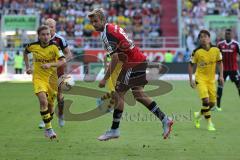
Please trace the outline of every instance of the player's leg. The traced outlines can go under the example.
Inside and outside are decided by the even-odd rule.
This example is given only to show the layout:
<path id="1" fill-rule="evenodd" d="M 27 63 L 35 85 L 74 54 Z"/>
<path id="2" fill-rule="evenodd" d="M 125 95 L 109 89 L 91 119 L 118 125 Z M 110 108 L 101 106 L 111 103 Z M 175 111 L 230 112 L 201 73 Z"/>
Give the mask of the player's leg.
<path id="1" fill-rule="evenodd" d="M 119 127 L 124 107 L 124 96 L 126 92 L 127 91 L 124 91 L 120 92 L 115 92 L 114 96 L 116 104 L 115 103 L 115 108 L 113 114 L 113 119 L 111 129 L 107 131 L 107 132 L 97 138 L 99 139 L 97 140 L 104 141 L 111 139 L 118 138 L 120 135 Z"/>
<path id="2" fill-rule="evenodd" d="M 211 107 L 213 107 L 215 105 L 216 101 L 216 96 L 217 98 L 216 91 L 216 87 L 215 83 L 208 83 L 208 94 L 209 96 L 208 101 L 208 105 L 209 107 L 208 112 L 205 112 L 205 115 L 204 115 L 208 122 L 208 130 L 213 131 L 215 130 L 215 128 L 212 122 L 211 117 Z M 207 104 L 207 101 L 206 102 Z"/>
<path id="3" fill-rule="evenodd" d="M 51 115 L 48 108 L 48 103 L 47 96 L 46 92 L 40 92 L 36 94 L 39 100 L 40 106 L 40 113 L 42 117 L 42 119 L 45 124 L 45 136 L 51 139 L 52 139 L 56 138 L 56 134 L 54 132 L 52 128 L 51 121 Z"/>
<path id="4" fill-rule="evenodd" d="M 55 92 L 51 90 L 51 91 L 48 92 L 48 98 L 47 96 L 48 100 L 48 110 L 50 114 L 51 118 L 51 122 L 53 120 L 54 110 L 54 101 L 56 97 L 56 96 Z M 48 130 L 44 131 L 46 132 L 46 136 L 47 135 L 50 137 L 55 137 L 57 136 L 53 129 Z"/>
<path id="5" fill-rule="evenodd" d="M 58 87 L 57 99 L 58 113 L 58 123 L 60 127 L 63 127 L 65 125 L 64 116 L 64 98 L 62 92 L 61 87 Z"/>
<path id="6" fill-rule="evenodd" d="M 239 75 L 238 71 L 233 71 L 232 73 L 231 71 L 230 77 L 231 81 L 235 83 L 235 85 L 238 91 L 239 97 L 240 95 L 240 73 Z"/>
<path id="7" fill-rule="evenodd" d="M 57 95 L 57 99 L 58 115 L 58 123 L 60 127 L 63 127 L 65 123 L 64 118 L 64 99 L 61 88 L 62 87 L 58 86 Z M 65 66 L 61 66 L 57 68 L 57 72 L 58 78 L 64 75 Z"/>
<path id="8" fill-rule="evenodd" d="M 98 137 L 98 140 L 103 141 L 110 140 L 108 139 L 118 138 L 120 135 L 119 129 L 120 119 L 121 119 L 124 107 L 124 97 L 125 93 L 129 90 L 129 87 L 121 82 L 126 78 L 126 77 L 129 70 L 122 70 L 118 75 L 117 80 L 115 80 L 120 82 L 116 85 L 116 81 L 115 84 L 116 86 L 114 90 L 116 90 L 113 96 L 114 96 L 115 102 L 115 106 L 113 114 L 113 119 L 111 129 L 102 135 Z M 107 96 L 106 94 L 105 96 Z"/>
<path id="9" fill-rule="evenodd" d="M 163 138 L 166 139 L 169 135 L 170 134 L 173 123 L 173 121 L 167 117 L 163 111 L 162 112 L 155 101 L 154 101 L 149 97 L 145 94 L 144 95 L 144 90 L 142 86 L 136 86 L 132 88 L 132 90 L 134 97 L 137 101 L 141 103 L 150 111 L 162 122 L 163 128 Z"/>
<path id="10" fill-rule="evenodd" d="M 200 112 L 194 112 L 194 120 L 195 126 L 196 128 L 200 128 L 200 121 L 203 114 L 204 117 L 205 113 L 206 112 L 207 112 L 209 108 L 208 107 L 209 103 L 208 105 L 207 97 L 210 95 L 208 95 L 208 91 L 206 83 L 203 81 L 196 81 L 196 86 L 199 96 L 202 101 L 202 106 L 200 110 Z M 204 102 L 207 101 L 206 103 Z M 206 99 L 207 99 L 206 101 L 205 99 Z"/>
<path id="11" fill-rule="evenodd" d="M 202 99 L 202 102 L 203 106 L 202 104 L 201 114 L 204 115 L 204 116 L 208 123 L 208 130 L 213 131 L 215 130 L 214 126 L 211 119 L 211 113 L 209 105 L 209 98 L 207 97 Z"/>
<path id="12" fill-rule="evenodd" d="M 115 87 L 116 85 L 117 79 L 121 71 L 122 67 L 122 63 L 120 61 L 116 66 L 116 67 L 112 73 L 107 81 L 107 88 L 109 92 L 110 93 L 115 91 Z M 96 103 L 97 106 L 99 106 L 104 102 L 102 101 L 106 98 L 103 97 L 99 97 L 101 98 L 97 98 Z M 106 94 L 105 97 L 107 96 Z"/>
<path id="13" fill-rule="evenodd" d="M 221 101 L 223 89 L 224 86 L 220 84 L 220 81 L 218 80 L 217 95 L 217 109 L 220 110 L 219 108 L 221 107 Z M 228 75 L 228 72 L 226 71 L 223 72 L 224 81 L 225 81 Z"/>

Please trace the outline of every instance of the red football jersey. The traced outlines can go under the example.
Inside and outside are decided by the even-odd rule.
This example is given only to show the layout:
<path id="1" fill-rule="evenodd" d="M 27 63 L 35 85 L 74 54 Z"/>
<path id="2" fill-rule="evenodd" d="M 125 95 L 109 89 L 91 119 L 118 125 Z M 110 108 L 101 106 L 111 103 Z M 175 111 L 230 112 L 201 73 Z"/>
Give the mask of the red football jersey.
<path id="1" fill-rule="evenodd" d="M 60 52 L 62 52 L 62 55 L 64 50 L 67 46 L 68 48 L 68 44 L 67 42 L 63 37 L 55 33 L 55 35 L 51 38 L 51 42 L 52 41 L 57 45 Z M 58 67 L 57 70 L 58 77 L 62 76 L 64 74 L 65 66 L 65 65 Z"/>
<path id="2" fill-rule="evenodd" d="M 239 43 L 236 41 L 232 40 L 231 42 L 227 43 L 226 40 L 225 40 L 218 42 L 218 47 L 220 50 L 223 56 L 223 61 L 224 71 L 237 71 L 238 69 L 237 55 L 240 54 Z"/>
<path id="3" fill-rule="evenodd" d="M 139 49 L 139 48 L 135 46 L 132 40 L 130 39 L 122 28 L 116 25 L 108 23 L 106 23 L 104 29 L 104 30 L 101 34 L 101 38 L 104 44 L 104 48 L 111 54 L 117 53 L 119 58 L 123 63 L 123 67 L 126 68 L 130 68 L 135 66 L 141 62 L 145 61 L 147 59 L 146 58 Z"/>

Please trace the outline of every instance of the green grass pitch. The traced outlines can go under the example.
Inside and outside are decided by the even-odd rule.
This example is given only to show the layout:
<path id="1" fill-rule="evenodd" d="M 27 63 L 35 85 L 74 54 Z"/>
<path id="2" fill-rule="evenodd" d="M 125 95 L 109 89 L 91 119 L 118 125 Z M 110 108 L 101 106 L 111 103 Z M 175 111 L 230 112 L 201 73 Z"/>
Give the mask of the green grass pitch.
<path id="1" fill-rule="evenodd" d="M 0 160 L 70 160 L 96 160 L 94 159 L 103 160 L 155 160 L 159 159 L 164 160 L 207 160 L 217 160 L 226 159 L 230 160 L 239 159 L 240 155 L 240 129 L 239 125 L 240 119 L 240 101 L 235 86 L 230 82 L 226 82 L 223 94 L 223 112 L 213 112 L 213 121 L 217 130 L 213 133 L 206 130 L 206 123 L 203 119 L 199 130 L 194 127 L 192 113 L 200 109 L 201 103 L 198 97 L 197 92 L 190 88 L 187 81 L 170 81 L 174 88 L 170 93 L 154 98 L 165 112 L 174 118 L 175 122 L 171 136 L 168 140 L 163 140 L 161 135 L 162 131 L 162 127 L 160 122 L 151 117 L 149 111 L 139 104 L 135 106 L 126 106 L 124 115 L 120 125 L 121 129 L 121 136 L 119 139 L 103 142 L 99 142 L 96 138 L 110 127 L 112 114 L 107 114 L 99 118 L 88 121 L 77 121 L 73 122 L 67 121 L 64 128 L 59 128 L 57 122 L 57 117 L 54 117 L 53 126 L 58 135 L 58 140 L 51 141 L 45 138 L 42 131 L 37 127 L 40 120 L 38 100 L 34 95 L 31 83 L 0 83 Z M 95 107 L 95 99 L 81 96 L 71 96 L 67 95 L 65 98 L 72 99 L 74 102 L 71 108 L 71 113 L 79 113 L 90 110 Z M 97 88 L 97 83 L 87 83 L 79 82 L 78 84 L 93 88 Z"/>

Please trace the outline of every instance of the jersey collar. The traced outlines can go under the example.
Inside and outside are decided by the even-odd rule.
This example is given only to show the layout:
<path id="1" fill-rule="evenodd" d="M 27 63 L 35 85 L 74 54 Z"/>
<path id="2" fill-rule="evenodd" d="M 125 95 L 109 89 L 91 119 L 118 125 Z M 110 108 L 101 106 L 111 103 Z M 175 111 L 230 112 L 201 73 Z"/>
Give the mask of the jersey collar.
<path id="1" fill-rule="evenodd" d="M 51 40 L 55 38 L 57 34 L 55 33 L 51 38 Z"/>
<path id="2" fill-rule="evenodd" d="M 226 40 L 224 40 L 227 45 L 230 45 L 233 41 L 232 39 L 228 44 Z"/>

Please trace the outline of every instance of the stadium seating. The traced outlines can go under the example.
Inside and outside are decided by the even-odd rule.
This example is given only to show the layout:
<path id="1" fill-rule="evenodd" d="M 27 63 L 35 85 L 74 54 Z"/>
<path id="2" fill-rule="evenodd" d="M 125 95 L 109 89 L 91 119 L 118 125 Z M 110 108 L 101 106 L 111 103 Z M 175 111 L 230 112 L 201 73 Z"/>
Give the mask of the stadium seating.
<path id="1" fill-rule="evenodd" d="M 203 17 L 206 15 L 219 15 L 226 16 L 237 15 L 239 12 L 239 2 L 236 0 L 228 0 L 224 1 L 220 0 L 182 0 L 182 23 L 183 21 L 182 28 L 184 38 L 185 37 L 186 41 L 186 45 L 189 49 L 191 52 L 196 46 L 197 40 L 197 36 L 200 30 L 204 28 Z M 210 29 L 210 33 L 212 33 L 212 39 L 213 43 L 215 43 L 220 40 L 216 38 L 223 37 L 223 34 L 224 30 L 218 30 Z"/>

